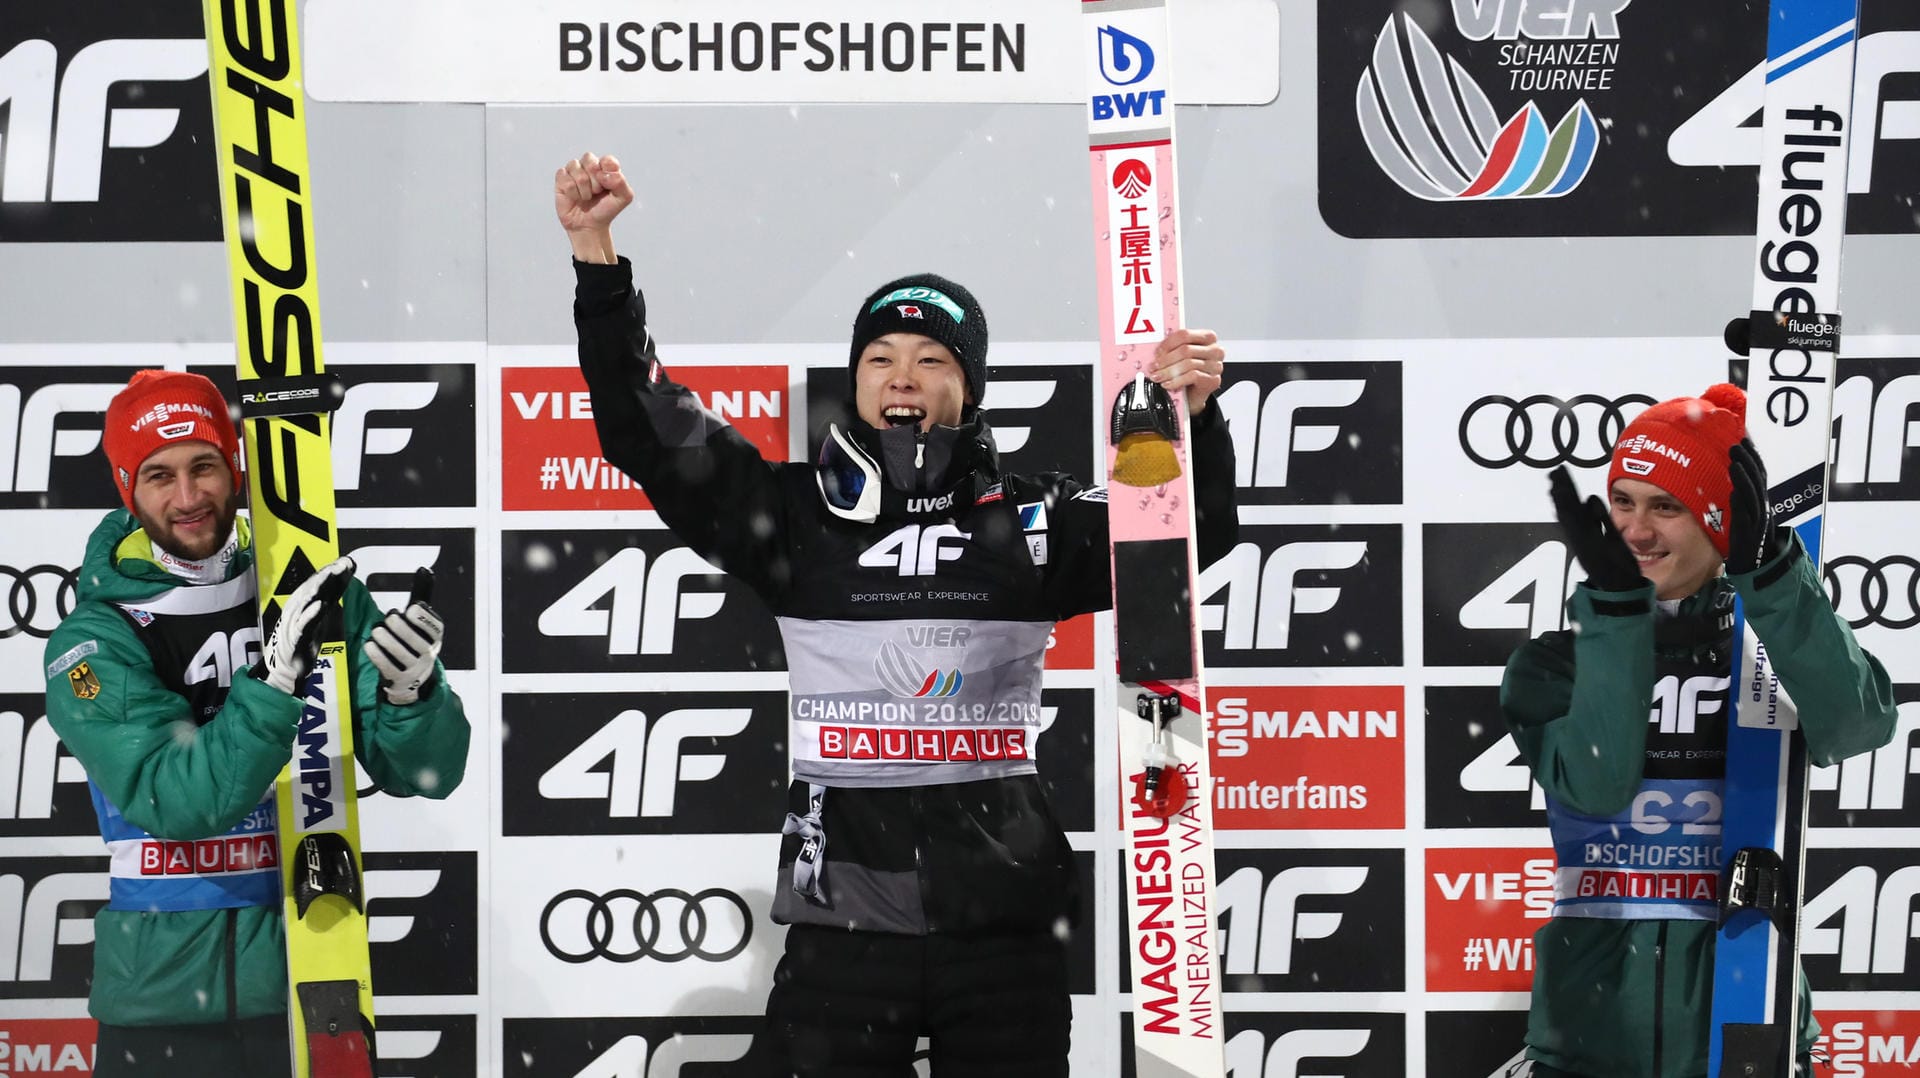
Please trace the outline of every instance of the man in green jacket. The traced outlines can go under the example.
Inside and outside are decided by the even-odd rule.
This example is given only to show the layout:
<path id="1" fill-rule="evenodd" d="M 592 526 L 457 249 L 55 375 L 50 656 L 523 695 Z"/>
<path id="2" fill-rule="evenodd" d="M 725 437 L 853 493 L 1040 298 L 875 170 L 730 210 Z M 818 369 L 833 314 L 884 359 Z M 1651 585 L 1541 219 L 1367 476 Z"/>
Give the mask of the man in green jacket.
<path id="1" fill-rule="evenodd" d="M 46 652 L 47 717 L 70 753 L 83 764 L 111 862 L 110 903 L 97 914 L 89 1011 L 100 1022 L 96 1077 L 141 1076 L 288 1075 L 287 971 L 272 784 L 291 756 L 302 703 L 296 692 L 312 661 L 315 629 L 342 584 L 358 760 L 389 795 L 445 798 L 463 778 L 469 738 L 467 719 L 437 660 L 443 625 L 424 601 L 382 616 L 345 558 L 322 568 L 290 596 L 272 638 L 260 644 L 250 530 L 238 512 L 242 491 L 240 450 L 226 402 L 208 379 L 178 372 L 140 371 L 109 404 L 103 444 L 126 508 L 109 513 L 88 541 L 75 607 L 50 638 Z"/>
<path id="2" fill-rule="evenodd" d="M 1595 496 L 1581 502 L 1564 467 L 1552 473 L 1552 497 L 1568 543 L 1587 576 L 1568 603 L 1574 628 L 1544 634 L 1515 651 L 1499 694 L 1502 712 L 1546 797 L 1557 863 L 1554 916 L 1535 936 L 1535 970 L 1527 1042 L 1535 1078 L 1700 1078 L 1706 1074 L 1713 960 L 1734 596 L 1797 708 L 1811 759 L 1825 766 L 1887 742 L 1897 718 L 1888 675 L 1831 609 L 1817 570 L 1792 530 L 1772 523 L 1765 472 L 1745 432 L 1745 393 L 1725 384 L 1649 408 L 1623 431 L 1612 456 L 1606 506 Z M 1799 1049 L 1803 1061 L 1818 1030 L 1803 992 Z"/>

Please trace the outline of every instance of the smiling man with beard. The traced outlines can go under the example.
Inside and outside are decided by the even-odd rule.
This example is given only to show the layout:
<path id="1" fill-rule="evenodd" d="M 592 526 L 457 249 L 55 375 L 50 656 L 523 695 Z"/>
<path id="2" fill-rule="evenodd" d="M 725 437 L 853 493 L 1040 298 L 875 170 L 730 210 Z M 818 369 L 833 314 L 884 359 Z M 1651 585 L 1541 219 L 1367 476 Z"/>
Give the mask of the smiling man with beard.
<path id="1" fill-rule="evenodd" d="M 112 511 L 93 531 L 78 579 L 78 603 L 49 640 L 46 652 L 46 714 L 67 750 L 82 764 L 111 861 L 108 905 L 97 914 L 89 1011 L 99 1024 L 96 1078 L 290 1074 L 287 983 L 273 784 L 291 757 L 303 705 L 299 693 L 323 618 L 345 616 L 357 757 L 366 773 L 390 795 L 444 798 L 462 781 L 470 732 L 462 707 L 437 662 L 443 623 L 423 601 L 382 615 L 346 557 L 320 568 L 288 596 L 273 635 L 261 648 L 250 527 L 239 511 L 243 485 L 239 442 L 225 401 L 211 382 L 197 374 L 139 371 L 106 410 L 103 443 L 125 509 Z"/>

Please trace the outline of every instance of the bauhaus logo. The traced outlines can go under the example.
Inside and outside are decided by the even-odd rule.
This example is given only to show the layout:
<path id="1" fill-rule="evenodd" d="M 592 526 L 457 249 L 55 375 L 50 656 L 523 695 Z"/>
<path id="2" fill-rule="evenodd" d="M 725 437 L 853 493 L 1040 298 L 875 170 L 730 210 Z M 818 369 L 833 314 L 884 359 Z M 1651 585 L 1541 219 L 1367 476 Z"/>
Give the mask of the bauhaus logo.
<path id="1" fill-rule="evenodd" d="M 776 829 L 784 817 L 786 697 L 780 692 L 582 694 L 510 693 L 502 698 L 502 718 L 515 747 L 503 760 L 503 831 L 508 835 L 574 834 L 756 833 Z M 518 732 L 539 732 L 522 741 Z"/>
<path id="2" fill-rule="evenodd" d="M 750 589 L 721 572 L 665 531 L 624 532 L 618 531 L 531 532 L 511 530 L 501 534 L 504 609 L 525 612 L 503 621 L 505 669 L 510 672 L 606 669 L 647 670 L 778 669 L 784 662 L 776 627 Z"/>
<path id="3" fill-rule="evenodd" d="M 1344 527 L 1241 525 L 1239 545 L 1203 571 L 1199 582 L 1200 622 L 1210 667 L 1396 665 L 1400 660 L 1400 534 L 1392 525 L 1348 525 Z"/>
<path id="4" fill-rule="evenodd" d="M 1915 903 L 1920 894 L 1920 865 L 1914 865 L 1910 850 L 1817 849 L 1807 851 L 1806 899 L 1801 920 L 1801 956 L 1814 990 L 1895 990 L 1911 987 L 1914 970 L 1920 970 L 1920 912 Z"/>
<path id="5" fill-rule="evenodd" d="M 690 1015 L 671 1017 L 564 1019 L 506 1019 L 502 1026 L 504 1073 L 510 1078 L 612 1078 L 692 1078 L 737 1073 L 763 1020 L 756 1017 Z"/>
<path id="6" fill-rule="evenodd" d="M 1399 850 L 1223 850 L 1217 851 L 1217 899 L 1223 990 L 1235 992 L 1276 991 L 1394 991 L 1405 986 L 1401 947 L 1405 932 L 1398 911 L 1403 900 L 1404 864 Z"/>
<path id="7" fill-rule="evenodd" d="M 13 241 L 218 240 L 216 175 L 210 154 L 211 112 L 205 76 L 209 62 L 197 6 L 148 4 L 116 7 L 110 15 L 91 5 L 55 6 L 7 24 L 16 33 L 0 33 L 0 233 Z"/>
<path id="8" fill-rule="evenodd" d="M 1397 1013 L 1318 1012 L 1285 1013 L 1233 1008 L 1224 1014 L 1224 1044 L 1225 1072 L 1235 1078 L 1401 1078 L 1419 1069 L 1409 1069 L 1406 1058 L 1405 1016 Z M 1121 1020 L 1120 1071 L 1121 1078 L 1135 1078 L 1131 1021 Z"/>
<path id="9" fill-rule="evenodd" d="M 109 402 L 131 377 L 133 368 L 91 368 L 9 367 L 0 372 L 0 508 L 104 508 L 120 506 L 101 447 L 103 415 Z"/>
<path id="10" fill-rule="evenodd" d="M 1292 362 L 1236 363 L 1231 382 L 1215 398 L 1229 421 L 1235 447 L 1236 481 L 1241 504 L 1393 504 L 1402 497 L 1401 420 L 1401 368 L 1397 362 Z"/>

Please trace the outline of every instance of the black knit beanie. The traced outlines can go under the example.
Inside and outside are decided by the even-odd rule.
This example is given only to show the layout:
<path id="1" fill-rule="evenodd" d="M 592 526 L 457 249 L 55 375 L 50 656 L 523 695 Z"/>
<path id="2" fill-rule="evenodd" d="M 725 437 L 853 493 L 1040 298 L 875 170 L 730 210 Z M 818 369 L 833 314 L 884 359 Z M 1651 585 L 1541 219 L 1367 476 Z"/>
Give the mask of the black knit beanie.
<path id="1" fill-rule="evenodd" d="M 987 377 L 988 330 L 983 312 L 967 288 L 935 274 L 916 274 L 887 283 L 868 296 L 855 315 L 849 359 L 849 390 L 854 391 L 855 371 L 861 353 L 868 343 L 891 332 L 907 332 L 925 336 L 944 344 L 958 359 L 975 406 L 982 403 Z"/>

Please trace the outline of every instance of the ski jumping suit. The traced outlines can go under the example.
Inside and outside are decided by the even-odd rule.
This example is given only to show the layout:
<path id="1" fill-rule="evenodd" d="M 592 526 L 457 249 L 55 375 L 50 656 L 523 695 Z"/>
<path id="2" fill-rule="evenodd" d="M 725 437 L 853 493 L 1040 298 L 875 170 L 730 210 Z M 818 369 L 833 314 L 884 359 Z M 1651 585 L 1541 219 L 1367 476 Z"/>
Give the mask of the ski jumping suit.
<path id="1" fill-rule="evenodd" d="M 270 1074 L 288 1065 L 287 978 L 273 784 L 294 751 L 303 702 L 247 674 L 260 649 L 252 552 L 245 518 L 234 520 L 240 546 L 222 582 L 194 586 L 166 572 L 131 513 L 116 509 L 92 532 L 79 576 L 77 604 L 45 648 L 48 720 L 69 752 L 83 765 L 111 861 L 108 905 L 97 913 L 89 1011 L 101 1024 L 100 1075 Z M 459 785 L 470 735 L 462 706 L 440 669 L 414 705 L 392 706 L 379 693 L 379 673 L 360 650 L 381 616 L 366 588 L 355 578 L 343 597 L 359 762 L 389 795 L 444 798 Z"/>
<path id="2" fill-rule="evenodd" d="M 1502 713 L 1546 798 L 1557 863 L 1554 916 L 1537 934 L 1527 1056 L 1563 1073 L 1596 1078 L 1702 1078 L 1706 1068 L 1721 853 L 1718 821 L 1723 783 L 1734 594 L 1799 713 L 1811 760 L 1823 766 L 1878 747 L 1890 738 L 1896 714 L 1888 675 L 1832 610 L 1815 568 L 1797 539 L 1751 574 L 1717 577 L 1687 599 L 1656 603 L 1652 585 L 1628 592 L 1601 592 L 1581 583 L 1568 605 L 1577 630 L 1548 632 L 1517 650 L 1507 665 L 1500 695 Z M 1803 993 L 1799 1049 L 1804 1056 L 1819 1030 Z"/>
<path id="3" fill-rule="evenodd" d="M 645 308 L 624 258 L 616 266 L 576 263 L 579 352 L 604 457 L 641 483 L 666 524 L 696 552 L 752 587 L 779 622 L 789 672 L 792 787 L 771 916 L 791 926 L 758 1051 L 771 1051 L 778 1074 L 898 1074 L 886 1062 L 909 1058 L 919 1031 L 933 1036 L 940 1074 L 1065 1074 L 1068 1004 L 1063 952 L 1055 930 L 1076 920 L 1081 907 L 1072 853 L 1036 771 L 1042 662 L 1054 621 L 1111 605 L 1105 492 L 1060 474 L 1000 475 L 987 425 L 970 418 L 972 468 L 954 470 L 953 483 L 865 524 L 829 512 L 814 464 L 766 462 L 751 444 L 664 375 L 645 327 Z M 1225 420 L 1212 403 L 1191 424 L 1202 564 L 1230 549 L 1236 537 L 1233 451 Z"/>

